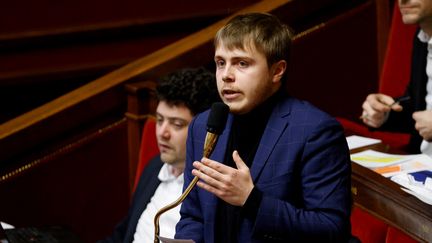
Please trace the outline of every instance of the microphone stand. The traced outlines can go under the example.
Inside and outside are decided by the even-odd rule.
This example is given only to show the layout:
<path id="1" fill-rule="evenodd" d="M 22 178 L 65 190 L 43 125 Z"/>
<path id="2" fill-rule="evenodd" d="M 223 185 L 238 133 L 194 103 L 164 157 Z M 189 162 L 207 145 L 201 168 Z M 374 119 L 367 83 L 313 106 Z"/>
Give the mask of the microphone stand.
<path id="1" fill-rule="evenodd" d="M 156 214 L 154 218 L 155 233 L 154 238 L 154 243 L 159 243 L 159 236 L 160 232 L 159 221 L 160 216 L 167 211 L 177 206 L 182 202 L 184 201 L 187 196 L 196 184 L 198 182 L 199 178 L 195 176 L 183 193 L 177 200 L 170 204 L 160 209 Z M 218 138 L 218 135 L 213 133 L 207 132 L 205 140 L 203 155 L 203 157 L 204 157 L 208 158 L 211 154 L 213 151 Z"/>

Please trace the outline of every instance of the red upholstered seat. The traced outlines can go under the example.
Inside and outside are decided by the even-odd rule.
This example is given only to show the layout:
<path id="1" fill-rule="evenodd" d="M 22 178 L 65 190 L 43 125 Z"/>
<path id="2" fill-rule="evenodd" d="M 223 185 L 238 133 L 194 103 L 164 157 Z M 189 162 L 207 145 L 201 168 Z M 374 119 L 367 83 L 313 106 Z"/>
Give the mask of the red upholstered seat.
<path id="1" fill-rule="evenodd" d="M 418 242 L 403 232 L 398 229 L 394 227 L 389 225 L 383 221 L 372 215 L 360 208 L 354 206 L 351 217 L 352 234 L 358 238 L 362 243 L 414 243 Z"/>
<path id="2" fill-rule="evenodd" d="M 363 243 L 382 243 L 386 242 L 386 238 L 388 225 L 381 220 L 375 217 L 363 210 L 357 207 L 354 207 L 351 216 L 352 234 L 358 238 Z"/>
<path id="3" fill-rule="evenodd" d="M 141 141 L 139 155 L 139 160 L 137 164 L 136 174 L 135 179 L 134 190 L 135 190 L 142 172 L 145 167 L 152 158 L 158 154 L 159 154 L 159 150 L 157 145 L 157 141 L 155 131 L 156 133 L 156 122 L 154 118 L 148 118 L 143 127 Z"/>
<path id="4" fill-rule="evenodd" d="M 401 133 L 373 130 L 366 126 L 362 124 L 345 119 L 346 118 L 337 117 L 337 120 L 341 123 L 345 130 L 349 134 L 355 134 L 373 138 L 381 139 L 385 143 L 398 150 L 405 150 L 410 138 L 410 134 L 406 133 Z"/>
<path id="5" fill-rule="evenodd" d="M 398 229 L 397 229 L 393 227 L 389 226 L 387 232 L 386 243 L 415 243 L 419 242 L 415 240 L 410 237 Z"/>
<path id="6" fill-rule="evenodd" d="M 379 88 L 378 92 L 386 94 L 395 97 L 403 95 L 410 78 L 411 53 L 412 49 L 412 43 L 416 29 L 416 25 L 405 25 L 402 21 L 401 13 L 400 13 L 397 2 L 394 5 L 391 28 L 389 34 L 386 54 L 379 82 Z M 347 119 L 339 117 L 338 119 L 345 129 L 347 133 L 382 139 L 384 143 L 388 144 L 395 148 L 404 149 L 409 142 L 409 134 L 405 134 L 372 130 L 359 121 L 351 121 Z"/>

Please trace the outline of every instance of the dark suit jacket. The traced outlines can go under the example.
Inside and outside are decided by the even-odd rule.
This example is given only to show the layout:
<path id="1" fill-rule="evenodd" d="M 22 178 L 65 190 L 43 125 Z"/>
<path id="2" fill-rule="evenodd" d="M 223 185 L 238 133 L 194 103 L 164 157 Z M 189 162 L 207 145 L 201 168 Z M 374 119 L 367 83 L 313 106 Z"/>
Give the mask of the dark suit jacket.
<path id="1" fill-rule="evenodd" d="M 382 129 L 411 133 L 411 137 L 409 147 L 409 151 L 413 153 L 420 153 L 420 146 L 422 139 L 417 130 L 415 130 L 415 124 L 412 115 L 414 111 L 426 110 L 426 103 L 425 99 L 427 91 L 426 88 L 428 78 L 426 72 L 427 50 L 427 43 L 424 43 L 419 40 L 416 33 L 414 39 L 412 57 L 411 74 L 411 78 L 406 90 L 405 94 L 411 97 L 411 101 L 400 103 L 404 108 L 403 112 L 391 112 L 388 120 Z"/>
<path id="2" fill-rule="evenodd" d="M 158 155 L 149 162 L 145 169 L 142 173 L 138 184 L 132 200 L 131 206 L 129 209 L 127 217 L 122 220 L 116 227 L 112 235 L 104 240 L 100 241 L 101 243 L 116 242 L 132 242 L 136 230 L 137 224 L 141 215 L 150 201 L 160 183 L 158 176 L 160 170 L 163 165 L 159 155 Z"/>
<path id="3" fill-rule="evenodd" d="M 350 230 L 349 220 L 351 203 L 350 180 L 351 165 L 348 148 L 342 127 L 336 120 L 308 103 L 290 97 L 280 100 L 273 110 L 262 137 L 250 170 L 256 188 L 264 194 L 255 219 L 242 218 L 239 227 L 238 242 L 342 242 L 349 238 Z M 181 206 L 181 219 L 176 228 L 176 239 L 193 239 L 197 242 L 213 243 L 215 215 L 218 199 L 212 194 L 195 186 Z M 201 159 L 206 132 L 206 124 L 209 112 L 205 112 L 197 116 L 190 125 L 187 143 L 187 153 L 185 174 L 185 187 L 194 178 L 191 173 L 193 161 Z M 217 161 L 223 161 L 233 118 L 229 115 L 225 132 L 220 137 L 211 158 Z"/>

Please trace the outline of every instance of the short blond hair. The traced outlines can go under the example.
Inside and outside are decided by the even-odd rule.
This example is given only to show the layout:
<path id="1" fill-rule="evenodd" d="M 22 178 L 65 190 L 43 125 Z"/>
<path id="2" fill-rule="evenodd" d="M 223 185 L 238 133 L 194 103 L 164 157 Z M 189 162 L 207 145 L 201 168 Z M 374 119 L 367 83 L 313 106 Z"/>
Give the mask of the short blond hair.
<path id="1" fill-rule="evenodd" d="M 269 66 L 281 60 L 284 60 L 288 62 L 290 54 L 292 37 L 293 35 L 289 27 L 281 22 L 276 16 L 266 13 L 247 13 L 249 14 L 238 15 L 233 18 L 223 27 L 217 32 L 214 41 L 215 49 L 221 45 L 229 49 L 239 49 L 243 50 L 254 47 L 265 55 Z"/>

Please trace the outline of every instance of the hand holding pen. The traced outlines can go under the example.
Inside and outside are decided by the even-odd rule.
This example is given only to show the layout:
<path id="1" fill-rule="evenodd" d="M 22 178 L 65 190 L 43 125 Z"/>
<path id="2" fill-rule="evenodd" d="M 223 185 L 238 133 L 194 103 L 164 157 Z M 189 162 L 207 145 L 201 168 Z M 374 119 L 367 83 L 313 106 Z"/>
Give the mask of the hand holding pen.
<path id="1" fill-rule="evenodd" d="M 369 94 L 362 106 L 363 110 L 362 114 L 360 118 L 364 123 L 371 127 L 377 128 L 381 126 L 387 119 L 388 115 L 391 110 L 396 111 L 402 111 L 403 107 L 399 104 L 404 101 L 407 101 L 411 98 L 408 96 L 404 96 L 393 98 L 390 96 L 382 94 Z"/>

